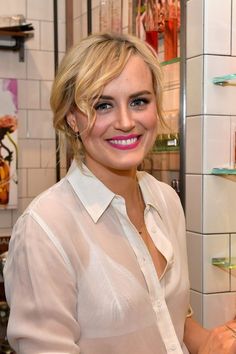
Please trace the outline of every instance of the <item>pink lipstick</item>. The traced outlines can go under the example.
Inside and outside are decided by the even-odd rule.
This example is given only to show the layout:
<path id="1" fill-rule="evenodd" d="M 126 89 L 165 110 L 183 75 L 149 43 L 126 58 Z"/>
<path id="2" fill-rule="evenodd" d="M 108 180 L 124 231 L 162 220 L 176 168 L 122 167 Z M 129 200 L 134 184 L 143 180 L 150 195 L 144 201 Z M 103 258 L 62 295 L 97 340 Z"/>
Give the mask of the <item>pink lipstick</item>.
<path id="1" fill-rule="evenodd" d="M 139 141 L 140 135 L 134 134 L 129 134 L 131 135 L 123 136 L 115 136 L 107 140 L 110 145 L 115 148 L 121 150 L 128 150 L 133 149 L 137 147 L 140 141 L 140 139 Z"/>

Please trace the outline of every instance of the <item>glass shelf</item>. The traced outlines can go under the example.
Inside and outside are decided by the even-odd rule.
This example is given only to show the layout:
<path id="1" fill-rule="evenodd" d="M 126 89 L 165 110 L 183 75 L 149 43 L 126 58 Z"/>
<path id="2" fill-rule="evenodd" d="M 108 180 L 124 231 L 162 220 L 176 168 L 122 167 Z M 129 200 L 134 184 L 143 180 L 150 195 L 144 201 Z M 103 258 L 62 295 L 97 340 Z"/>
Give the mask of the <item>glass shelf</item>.
<path id="1" fill-rule="evenodd" d="M 226 257 L 221 257 L 217 258 L 212 258 L 212 265 L 216 266 L 220 268 L 229 270 L 236 269 L 236 257 L 231 257 L 231 259 L 230 259 Z"/>
<path id="2" fill-rule="evenodd" d="M 212 174 L 217 175 L 236 175 L 236 169 L 224 168 L 213 168 L 211 172 Z"/>
<path id="3" fill-rule="evenodd" d="M 234 74 L 230 74 L 218 77 L 214 77 L 212 80 L 213 84 L 221 86 L 236 86 L 236 73 Z M 235 83 L 234 81 L 235 79 Z"/>

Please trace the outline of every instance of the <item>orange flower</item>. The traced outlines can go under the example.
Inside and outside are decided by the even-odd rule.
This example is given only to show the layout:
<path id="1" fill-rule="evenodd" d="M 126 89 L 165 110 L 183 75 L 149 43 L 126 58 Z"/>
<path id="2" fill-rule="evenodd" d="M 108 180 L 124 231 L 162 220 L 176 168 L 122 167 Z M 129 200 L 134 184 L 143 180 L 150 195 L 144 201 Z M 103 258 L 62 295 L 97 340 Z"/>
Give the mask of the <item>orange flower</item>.
<path id="1" fill-rule="evenodd" d="M 7 115 L 0 117 L 0 130 L 2 129 L 6 132 L 12 133 L 16 130 L 17 126 L 17 120 L 15 116 Z"/>

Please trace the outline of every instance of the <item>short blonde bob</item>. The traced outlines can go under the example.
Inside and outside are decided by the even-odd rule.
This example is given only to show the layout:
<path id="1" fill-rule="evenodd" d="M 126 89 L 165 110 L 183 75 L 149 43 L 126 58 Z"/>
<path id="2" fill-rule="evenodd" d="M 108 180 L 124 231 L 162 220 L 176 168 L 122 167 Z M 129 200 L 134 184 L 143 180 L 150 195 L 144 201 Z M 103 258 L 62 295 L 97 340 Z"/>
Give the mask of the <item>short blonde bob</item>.
<path id="1" fill-rule="evenodd" d="M 106 84 L 107 84 L 121 73 L 131 55 L 137 55 L 141 57 L 148 66 L 151 72 L 153 81 L 153 86 L 156 97 L 157 112 L 159 121 L 164 124 L 162 109 L 162 72 L 156 54 L 152 48 L 135 36 L 124 34 L 99 33 L 91 35 L 84 39 L 78 44 L 72 47 L 65 55 L 60 65 L 52 87 L 50 102 L 54 117 L 53 122 L 55 128 L 58 132 L 63 134 L 71 145 L 75 159 L 80 162 L 83 151 L 83 146 L 78 136 L 69 126 L 66 119 L 68 114 L 79 110 L 88 117 L 88 129 L 91 129 L 96 118 L 96 113 L 94 106 L 101 95 Z"/>

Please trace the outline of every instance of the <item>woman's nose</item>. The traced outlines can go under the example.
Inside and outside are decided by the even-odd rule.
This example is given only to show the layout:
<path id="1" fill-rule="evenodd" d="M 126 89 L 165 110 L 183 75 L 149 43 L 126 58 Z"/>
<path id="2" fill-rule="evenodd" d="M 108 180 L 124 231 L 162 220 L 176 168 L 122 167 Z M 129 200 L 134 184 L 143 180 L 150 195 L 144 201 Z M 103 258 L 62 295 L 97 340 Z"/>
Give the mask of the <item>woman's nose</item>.
<path id="1" fill-rule="evenodd" d="M 132 130 L 135 126 L 135 122 L 133 119 L 132 113 L 129 109 L 125 107 L 118 110 L 117 115 L 114 126 L 115 128 L 120 130 L 127 131 Z"/>

